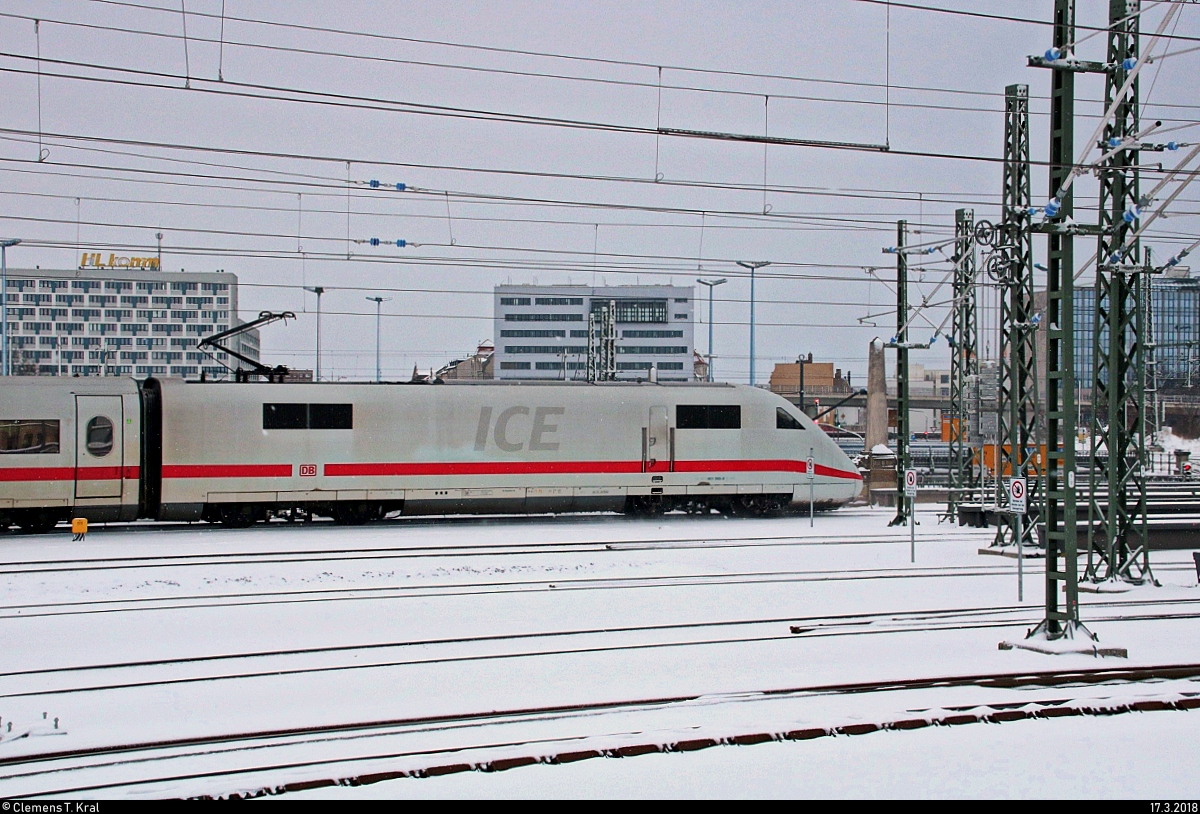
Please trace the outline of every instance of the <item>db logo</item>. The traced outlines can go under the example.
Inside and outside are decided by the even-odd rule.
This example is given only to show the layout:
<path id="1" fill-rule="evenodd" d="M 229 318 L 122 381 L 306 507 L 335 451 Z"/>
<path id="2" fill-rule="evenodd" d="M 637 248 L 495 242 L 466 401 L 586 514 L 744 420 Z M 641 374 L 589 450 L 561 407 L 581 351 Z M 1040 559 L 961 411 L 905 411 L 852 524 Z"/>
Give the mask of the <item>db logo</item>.
<path id="1" fill-rule="evenodd" d="M 317 474 L 317 464 L 301 464 L 299 467 L 299 477 L 315 477 Z"/>

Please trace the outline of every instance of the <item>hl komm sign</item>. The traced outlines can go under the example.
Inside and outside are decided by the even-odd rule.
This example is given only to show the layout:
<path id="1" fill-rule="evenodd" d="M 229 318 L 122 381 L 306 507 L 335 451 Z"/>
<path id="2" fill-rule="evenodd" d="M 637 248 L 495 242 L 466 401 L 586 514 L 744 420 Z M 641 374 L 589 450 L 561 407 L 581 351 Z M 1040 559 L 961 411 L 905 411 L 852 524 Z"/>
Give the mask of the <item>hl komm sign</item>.
<path id="1" fill-rule="evenodd" d="M 138 257 L 120 256 L 110 253 L 106 259 L 100 252 L 88 252 L 81 255 L 80 268 L 100 268 L 104 269 L 125 268 L 159 270 L 160 263 L 157 257 Z"/>

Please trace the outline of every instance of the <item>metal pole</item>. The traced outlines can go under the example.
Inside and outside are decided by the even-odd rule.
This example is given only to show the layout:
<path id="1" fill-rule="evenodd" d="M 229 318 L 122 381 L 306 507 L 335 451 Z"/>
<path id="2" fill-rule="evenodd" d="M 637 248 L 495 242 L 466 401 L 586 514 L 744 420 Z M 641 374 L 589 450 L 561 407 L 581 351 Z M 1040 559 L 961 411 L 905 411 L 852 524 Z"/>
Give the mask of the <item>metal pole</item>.
<path id="1" fill-rule="evenodd" d="M 316 327 L 316 362 L 314 374 L 314 381 L 320 382 L 321 356 L 321 297 L 325 290 L 323 287 L 306 287 L 304 289 L 315 294 L 317 298 Z"/>
<path id="2" fill-rule="evenodd" d="M 814 448 L 810 446 L 810 452 L 806 468 L 810 485 L 810 528 L 814 527 L 815 521 L 815 475 L 813 463 L 814 459 Z"/>
<path id="3" fill-rule="evenodd" d="M 915 564 L 915 524 L 916 526 L 915 509 L 916 498 L 915 495 L 909 499 L 909 515 L 908 522 L 910 530 L 910 562 Z"/>
<path id="4" fill-rule="evenodd" d="M 898 480 L 910 466 L 910 405 L 908 325 L 909 315 L 907 282 L 908 272 L 907 256 L 905 250 L 907 231 L 907 222 L 901 219 L 897 224 L 896 265 L 897 333 L 893 341 L 888 344 L 896 349 L 897 408 L 896 471 Z M 888 526 L 901 525 L 909 521 L 909 504 L 899 497 L 899 479 L 897 483 L 896 515 Z"/>
<path id="5" fill-rule="evenodd" d="M 713 341 L 714 337 L 713 318 L 713 290 L 714 286 L 709 286 L 709 295 L 708 334 L 708 357 L 707 378 L 710 383 L 713 382 Z"/>
<path id="6" fill-rule="evenodd" d="M 1023 602 L 1023 526 L 1024 512 L 1014 513 L 1016 525 L 1018 570 L 1018 596 L 1019 602 Z"/>
<path id="7" fill-rule="evenodd" d="M 8 310 L 7 303 L 7 285 L 6 252 L 8 242 L 0 243 L 0 309 L 2 309 L 2 316 L 0 316 L 0 355 L 2 355 L 2 362 L 0 362 L 0 375 L 9 376 L 9 357 L 7 315 Z"/>
<path id="8" fill-rule="evenodd" d="M 755 386 L 755 271 L 760 268 L 771 264 L 767 261 L 738 261 L 738 265 L 750 269 L 750 344 L 749 383 L 751 387 Z"/>
<path id="9" fill-rule="evenodd" d="M 381 304 L 386 301 L 390 301 L 391 298 L 386 298 L 377 296 L 373 297 L 368 296 L 366 299 L 376 303 L 377 309 L 376 332 L 376 382 L 381 382 L 381 352 L 380 348 L 381 324 Z"/>
<path id="10" fill-rule="evenodd" d="M 715 280 L 707 280 L 697 278 L 697 282 L 709 288 L 709 313 L 708 358 L 708 372 L 707 379 L 710 383 L 714 381 L 713 370 L 713 290 L 716 286 L 726 283 L 727 279 L 723 278 Z"/>
<path id="11" fill-rule="evenodd" d="M 11 368 L 8 335 L 8 325 L 6 249 L 19 243 L 19 239 L 0 240 L 0 375 L 11 376 Z"/>

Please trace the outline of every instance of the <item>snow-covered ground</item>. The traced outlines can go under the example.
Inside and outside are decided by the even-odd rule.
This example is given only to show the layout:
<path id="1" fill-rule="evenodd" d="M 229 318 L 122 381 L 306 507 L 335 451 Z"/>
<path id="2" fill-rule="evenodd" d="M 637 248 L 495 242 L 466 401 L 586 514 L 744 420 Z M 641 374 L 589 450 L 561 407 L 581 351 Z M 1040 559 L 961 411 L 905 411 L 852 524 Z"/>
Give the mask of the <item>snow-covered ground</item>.
<path id="1" fill-rule="evenodd" d="M 938 523 L 933 510 L 920 514 L 913 564 L 907 529 L 889 528 L 890 510 L 858 508 L 808 518 L 632 520 L 617 516 L 403 520 L 359 528 L 278 524 L 241 531 L 197 526 L 97 528 L 80 544 L 65 534 L 0 539 L 0 796 L 72 792 L 83 797 L 222 795 L 295 784 L 579 753 L 915 720 L 939 722 L 965 709 L 982 718 L 998 709 L 1060 707 L 1093 711 L 1200 694 L 1200 681 L 1090 683 L 1066 688 L 961 682 L 847 692 L 841 684 L 1200 662 L 1200 596 L 1190 552 L 1155 552 L 1152 561 L 1161 586 L 1084 597 L 1083 619 L 1106 646 L 1128 647 L 1128 660 L 997 649 L 1002 640 L 1018 641 L 1042 618 L 1042 560 L 1026 559 L 1025 603 L 1017 603 L 1016 560 L 978 553 L 992 533 Z M 623 758 L 413 778 L 303 792 L 324 796 L 998 796 L 1190 796 L 1200 791 L 1191 741 L 1200 713 L 1164 711 L 946 726 Z M 1068 755 L 1081 740 L 1095 744 L 1093 755 L 1141 743 L 1145 770 L 1101 773 L 1047 769 L 1046 755 Z"/>

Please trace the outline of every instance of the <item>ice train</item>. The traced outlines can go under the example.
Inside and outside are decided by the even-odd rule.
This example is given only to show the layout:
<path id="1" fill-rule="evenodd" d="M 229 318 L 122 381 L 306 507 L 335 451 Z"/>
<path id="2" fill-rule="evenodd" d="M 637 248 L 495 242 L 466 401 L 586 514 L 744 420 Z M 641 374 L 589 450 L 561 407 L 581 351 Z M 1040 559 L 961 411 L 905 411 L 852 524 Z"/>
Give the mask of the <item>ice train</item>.
<path id="1" fill-rule="evenodd" d="M 96 521 L 203 520 L 238 527 L 277 516 L 329 516 L 342 523 L 361 523 L 389 514 L 527 513 L 609 511 L 649 514 L 678 509 L 699 513 L 770 514 L 796 504 L 832 509 L 855 498 L 862 478 L 847 456 L 805 415 L 783 398 L 764 390 L 735 385 L 691 383 L 460 382 L 441 384 L 187 382 L 167 379 L 11 377 L 0 386 L 0 524 L 38 533 L 74 516 Z"/>

